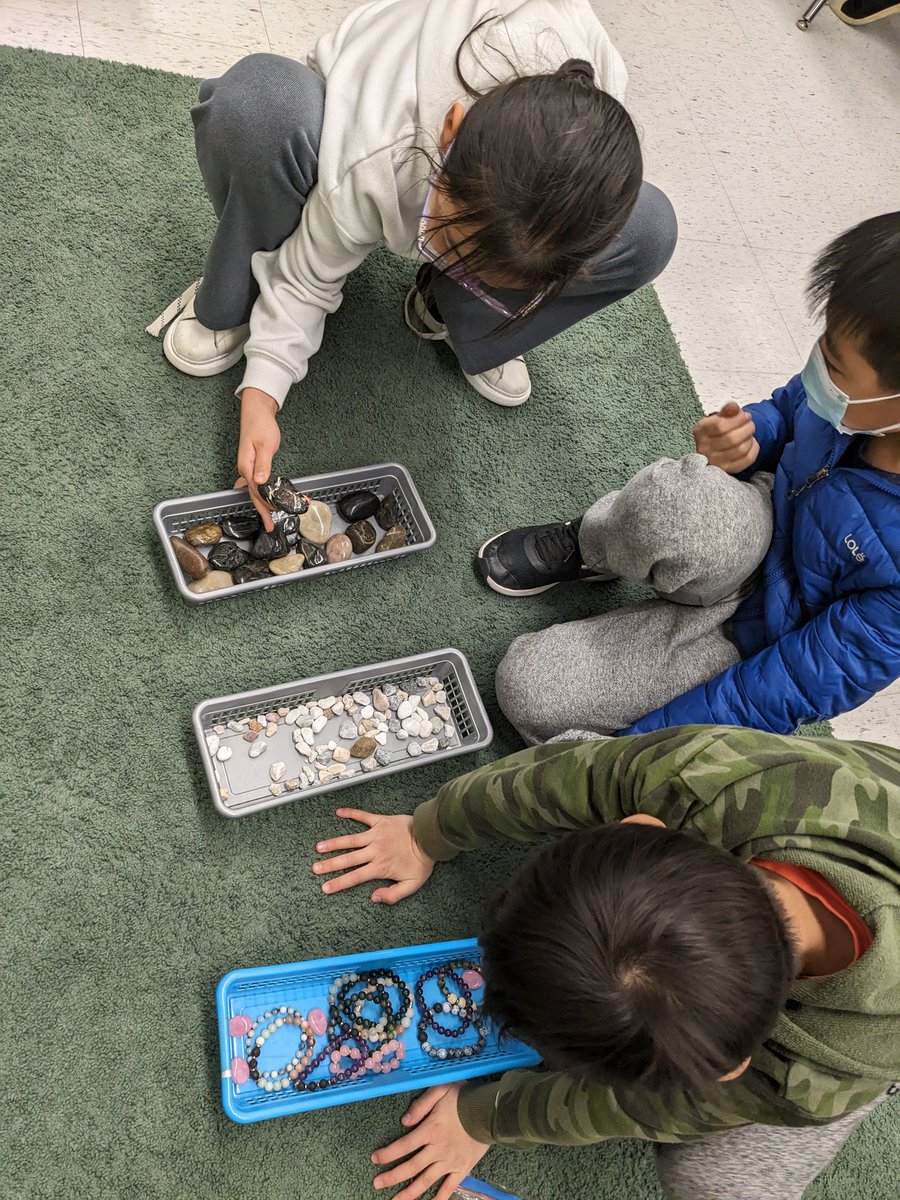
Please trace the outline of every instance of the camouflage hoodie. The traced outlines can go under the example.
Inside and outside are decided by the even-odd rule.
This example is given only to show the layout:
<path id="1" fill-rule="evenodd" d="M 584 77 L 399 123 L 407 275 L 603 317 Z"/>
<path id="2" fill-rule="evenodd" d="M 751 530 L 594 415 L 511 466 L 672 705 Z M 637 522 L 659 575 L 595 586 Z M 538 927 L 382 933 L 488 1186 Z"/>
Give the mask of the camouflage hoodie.
<path id="1" fill-rule="evenodd" d="M 508 1072 L 495 1082 L 470 1084 L 461 1092 L 459 1113 L 466 1130 L 478 1140 L 527 1147 L 538 1143 L 583 1144 L 621 1136 L 676 1143 L 748 1123 L 800 1126 L 826 1123 L 877 1097 L 900 1073 L 900 750 L 870 744 L 783 736 L 732 727 L 690 726 L 610 740 L 542 745 L 517 753 L 451 781 L 415 812 L 415 832 L 423 851 L 440 861 L 499 837 L 526 840 L 646 813 L 722 846 L 746 862 L 764 856 L 818 871 L 846 898 L 873 931 L 874 943 L 855 964 L 830 976 L 797 980 L 777 1026 L 740 1079 L 717 1085 L 705 1095 L 662 1099 L 645 1088 L 598 1086 L 574 1074 L 534 1070 Z"/>

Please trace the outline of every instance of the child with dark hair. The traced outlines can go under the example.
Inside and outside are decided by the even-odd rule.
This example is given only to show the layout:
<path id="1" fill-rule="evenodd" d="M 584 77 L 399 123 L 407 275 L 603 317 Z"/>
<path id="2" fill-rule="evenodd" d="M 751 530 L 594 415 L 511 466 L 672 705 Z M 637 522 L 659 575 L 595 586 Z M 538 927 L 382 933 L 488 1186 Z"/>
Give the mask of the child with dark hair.
<path id="1" fill-rule="evenodd" d="M 406 298 L 405 321 L 415 336 L 450 344 L 471 386 L 492 402 L 511 407 L 527 401 L 531 388 L 523 354 L 572 324 L 631 293 L 661 272 L 673 250 L 677 226 L 667 197 L 642 180 L 642 158 L 635 128 L 622 103 L 627 77 L 624 65 L 586 0 L 376 0 L 351 13 L 335 32 L 320 38 L 307 66 L 270 54 L 254 54 L 200 87 L 200 101 L 192 110 L 200 169 L 219 221 L 199 291 L 194 285 L 149 328 L 156 333 L 173 317 L 163 342 L 167 359 L 185 373 L 204 377 L 226 370 L 245 355 L 238 468 L 269 529 L 272 515 L 257 493 L 281 441 L 276 415 L 321 343 L 326 314 L 336 311 L 345 279 L 379 243 L 421 264 L 417 283 Z"/>
<path id="2" fill-rule="evenodd" d="M 413 1200 L 444 1176 L 437 1200 L 444 1200 L 493 1143 L 525 1149 L 543 1143 L 582 1145 L 620 1136 L 661 1142 L 658 1164 L 666 1192 L 672 1200 L 795 1200 L 900 1072 L 900 751 L 879 746 L 707 726 L 663 730 L 644 735 L 553 743 L 519 752 L 448 782 L 410 817 L 340 809 L 337 815 L 366 825 L 362 832 L 318 843 L 317 874 L 346 872 L 322 885 L 327 894 L 380 879 L 371 899 L 392 905 L 422 887 L 438 864 L 501 837 L 527 841 L 557 835 L 516 873 L 481 918 L 486 1011 L 541 1053 L 545 1069 L 508 1072 L 497 1081 L 434 1087 L 414 1101 L 403 1120 L 410 1132 L 372 1157 L 380 1165 L 406 1160 L 375 1179 L 376 1188 L 412 1181 L 394 1200 Z"/>
<path id="3" fill-rule="evenodd" d="M 477 563 L 488 586 L 506 596 L 532 596 L 564 582 L 621 578 L 651 586 L 661 598 L 522 636 L 515 640 L 497 671 L 497 697 L 506 715 L 529 743 L 546 740 L 569 728 L 632 733 L 691 723 L 741 724 L 780 733 L 851 710 L 900 676 L 900 211 L 869 219 L 834 240 L 814 265 L 809 293 L 826 326 L 803 371 L 765 401 L 741 409 L 733 403 L 699 422 L 694 432 L 697 454 L 648 466 L 618 491 L 597 500 L 578 520 L 512 530 L 489 539 L 478 552 Z"/>

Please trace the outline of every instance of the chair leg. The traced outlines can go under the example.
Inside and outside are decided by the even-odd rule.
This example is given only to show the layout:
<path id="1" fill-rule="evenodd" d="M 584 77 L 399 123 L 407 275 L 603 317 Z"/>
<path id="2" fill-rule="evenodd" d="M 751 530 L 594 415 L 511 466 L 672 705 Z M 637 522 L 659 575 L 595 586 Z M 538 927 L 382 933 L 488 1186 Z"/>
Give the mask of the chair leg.
<path id="1" fill-rule="evenodd" d="M 797 27 L 802 31 L 806 31 L 812 21 L 825 5 L 828 0 L 812 0 L 812 1 L 802 15 L 796 22 Z"/>

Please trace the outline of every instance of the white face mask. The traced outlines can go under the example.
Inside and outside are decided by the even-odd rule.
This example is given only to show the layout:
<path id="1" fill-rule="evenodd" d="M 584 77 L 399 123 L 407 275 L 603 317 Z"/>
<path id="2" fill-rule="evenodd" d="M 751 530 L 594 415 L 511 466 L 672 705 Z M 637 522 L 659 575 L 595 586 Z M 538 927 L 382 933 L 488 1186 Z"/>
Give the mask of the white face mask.
<path id="1" fill-rule="evenodd" d="M 869 404 L 900 397 L 900 392 L 884 396 L 852 401 L 831 379 L 819 341 L 816 341 L 801 375 L 801 381 L 804 387 L 810 409 L 835 427 L 839 433 L 850 436 L 862 434 L 869 436 L 883 436 L 888 433 L 900 430 L 900 422 L 876 430 L 852 429 L 845 426 L 843 420 L 848 406 L 854 404 Z"/>

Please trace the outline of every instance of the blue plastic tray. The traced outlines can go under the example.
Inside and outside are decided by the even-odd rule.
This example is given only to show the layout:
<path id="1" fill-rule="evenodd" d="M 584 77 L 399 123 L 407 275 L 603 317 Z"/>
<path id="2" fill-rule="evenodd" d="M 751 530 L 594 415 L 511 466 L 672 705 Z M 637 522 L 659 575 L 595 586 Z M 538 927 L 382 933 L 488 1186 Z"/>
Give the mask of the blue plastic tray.
<path id="1" fill-rule="evenodd" d="M 392 969 L 412 987 L 418 978 L 431 967 L 455 958 L 480 959 L 480 948 L 474 938 L 266 967 L 233 970 L 221 979 L 216 991 L 223 1105 L 231 1120 L 243 1124 L 425 1087 L 537 1064 L 541 1060 L 533 1049 L 511 1038 L 500 1040 L 495 1030 L 490 1030 L 487 1046 L 478 1056 L 460 1061 L 437 1061 L 421 1051 L 416 1034 L 418 1011 L 403 1037 L 407 1053 L 400 1068 L 387 1075 L 366 1074 L 362 1078 L 313 1093 L 288 1090 L 266 1093 L 253 1080 L 237 1086 L 231 1079 L 231 1059 L 245 1055 L 245 1037 L 228 1035 L 229 1018 L 243 1014 L 253 1019 L 274 1006 L 289 1005 L 304 1013 L 316 1007 L 327 1012 L 328 991 L 334 978 L 350 970 Z M 260 1058 L 260 1069 L 271 1069 L 289 1059 L 296 1042 L 287 1026 L 270 1037 Z M 324 1063 L 313 1076 L 317 1079 L 328 1077 Z M 463 1046 L 476 1039 L 474 1033 L 454 1043 Z M 316 1039 L 316 1052 L 325 1046 L 325 1036 Z"/>

